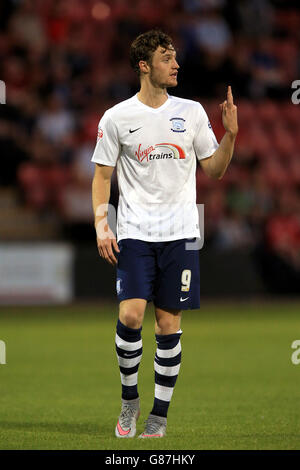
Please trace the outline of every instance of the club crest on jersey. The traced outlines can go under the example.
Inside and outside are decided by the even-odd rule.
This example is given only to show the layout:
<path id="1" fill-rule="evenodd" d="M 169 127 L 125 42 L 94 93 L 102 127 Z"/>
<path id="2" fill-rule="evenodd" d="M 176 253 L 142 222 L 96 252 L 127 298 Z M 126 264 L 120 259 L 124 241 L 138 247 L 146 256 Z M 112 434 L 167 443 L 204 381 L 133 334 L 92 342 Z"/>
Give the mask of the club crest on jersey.
<path id="1" fill-rule="evenodd" d="M 101 139 L 103 136 L 103 131 L 101 127 L 99 127 L 98 130 L 97 137 L 97 141 Z"/>
<path id="2" fill-rule="evenodd" d="M 184 132 L 186 131 L 185 126 L 185 121 L 183 118 L 179 118 L 175 117 L 176 118 L 171 118 L 170 120 L 172 124 L 171 130 L 174 132 Z"/>
<path id="3" fill-rule="evenodd" d="M 140 143 L 138 149 L 135 153 L 135 155 L 140 162 L 144 160 L 149 161 L 161 159 L 185 159 L 185 153 L 183 149 L 179 146 L 172 143 L 160 143 L 153 146 L 146 147 L 148 148 L 143 149 Z"/>
<path id="4" fill-rule="evenodd" d="M 117 278 L 116 285 L 117 294 L 120 294 L 123 290 L 121 286 L 121 282 L 122 280 L 121 278 Z"/>

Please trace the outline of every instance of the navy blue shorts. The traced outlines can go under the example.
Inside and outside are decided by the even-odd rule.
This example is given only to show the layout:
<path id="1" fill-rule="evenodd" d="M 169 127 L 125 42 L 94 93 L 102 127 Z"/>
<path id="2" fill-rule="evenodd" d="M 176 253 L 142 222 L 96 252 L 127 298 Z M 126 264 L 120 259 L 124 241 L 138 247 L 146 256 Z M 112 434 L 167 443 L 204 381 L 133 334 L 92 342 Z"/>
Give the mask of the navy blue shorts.
<path id="1" fill-rule="evenodd" d="M 149 242 L 136 239 L 123 239 L 118 242 L 119 249 L 117 269 L 117 278 L 116 285 L 119 302 L 131 298 L 140 298 L 153 302 L 156 307 L 166 309 L 178 309 L 183 310 L 200 308 L 200 282 L 199 249 L 186 250 L 186 242 L 193 243 L 196 238 L 161 242 Z"/>

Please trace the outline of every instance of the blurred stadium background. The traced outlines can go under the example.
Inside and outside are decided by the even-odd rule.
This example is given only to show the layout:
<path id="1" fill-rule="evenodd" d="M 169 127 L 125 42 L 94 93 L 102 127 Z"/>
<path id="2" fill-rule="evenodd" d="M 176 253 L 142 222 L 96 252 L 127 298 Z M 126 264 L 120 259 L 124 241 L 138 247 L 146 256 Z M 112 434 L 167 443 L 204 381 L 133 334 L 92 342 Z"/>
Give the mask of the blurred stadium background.
<path id="1" fill-rule="evenodd" d="M 6 84 L 6 104 L 0 104 L 0 339 L 7 345 L 6 364 L 0 356 L 0 449 L 275 449 L 299 449 L 299 368 L 291 360 L 291 344 L 299 335 L 300 237 L 300 104 L 292 104 L 292 83 L 300 78 L 300 11 L 295 2 L 278 0 L 6 0 L 0 3 L 0 79 Z M 168 436 L 160 444 L 135 440 L 115 441 L 113 430 L 119 410 L 120 384 L 114 349 L 114 333 L 117 310 L 114 269 L 102 261 L 96 248 L 91 199 L 91 184 L 94 168 L 90 161 L 96 140 L 98 122 L 105 109 L 137 92 L 139 82 L 129 66 L 128 51 L 133 37 L 153 27 L 160 27 L 174 38 L 180 64 L 179 85 L 171 94 L 198 100 L 204 105 L 218 139 L 222 138 L 223 130 L 218 106 L 224 99 L 227 85 L 231 84 L 239 116 L 239 130 L 234 157 L 223 179 L 214 182 L 197 169 L 197 202 L 205 206 L 205 242 L 200 254 L 202 309 L 185 313 L 183 342 L 184 360 L 171 407 Z M 154 351 L 153 318 L 147 314 L 143 327 L 143 363 L 140 373 L 142 405 L 140 429 L 153 400 L 153 359 Z M 116 206 L 118 196 L 117 181 L 113 178 L 111 202 Z"/>
<path id="2" fill-rule="evenodd" d="M 239 115 L 239 133 L 234 157 L 222 181 L 212 181 L 197 169 L 197 202 L 205 205 L 205 243 L 201 253 L 202 296 L 221 297 L 284 295 L 299 295 L 300 265 L 300 106 L 292 103 L 292 82 L 300 77 L 300 11 L 295 2 L 278 0 L 160 0 L 159 4 L 150 0 L 7 0 L 0 5 L 0 77 L 6 86 L 6 105 L 0 105 L 0 141 L 1 161 L 0 184 L 0 303 L 68 301 L 76 299 L 114 297 L 114 273 L 97 255 L 91 201 L 91 184 L 94 168 L 90 160 L 95 145 L 98 123 L 106 108 L 133 95 L 138 89 L 138 83 L 128 61 L 129 45 L 135 36 L 153 27 L 160 27 L 174 38 L 180 64 L 179 85 L 171 94 L 198 100 L 204 105 L 218 139 L 222 138 L 223 130 L 218 105 L 224 98 L 227 85 L 231 84 Z M 111 202 L 117 204 L 118 188 L 113 178 Z"/>

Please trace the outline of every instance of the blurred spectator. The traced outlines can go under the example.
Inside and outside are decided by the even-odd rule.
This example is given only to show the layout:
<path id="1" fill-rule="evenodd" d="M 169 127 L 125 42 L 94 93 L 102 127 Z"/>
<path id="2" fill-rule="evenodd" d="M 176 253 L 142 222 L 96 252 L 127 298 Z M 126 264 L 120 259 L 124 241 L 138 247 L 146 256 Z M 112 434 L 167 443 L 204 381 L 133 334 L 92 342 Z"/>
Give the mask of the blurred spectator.
<path id="1" fill-rule="evenodd" d="M 15 55 L 10 55 L 5 62 L 5 67 L 3 67 L 3 72 L 1 76 L 6 85 L 6 93 L 10 98 L 10 104 L 15 106 L 19 106 L 24 98 L 29 85 L 29 78 L 28 73 L 26 70 L 26 64 L 24 59 Z"/>
<path id="2" fill-rule="evenodd" d="M 221 9 L 224 5 L 227 2 L 224 0 L 182 0 L 184 10 L 188 12 L 193 14 L 197 12 L 210 11 L 210 10 Z"/>
<path id="3" fill-rule="evenodd" d="M 250 59 L 251 69 L 252 73 L 251 94 L 254 98 L 259 98 L 267 96 L 273 97 L 278 90 L 279 89 L 284 86 L 283 81 L 283 75 L 278 61 L 276 57 L 274 49 L 275 45 L 271 38 L 265 36 L 258 39 L 254 50 Z"/>
<path id="4" fill-rule="evenodd" d="M 271 292 L 287 294 L 299 294 L 300 278 L 300 200 L 299 191 L 292 190 L 288 190 L 279 194 L 277 200 L 277 207 L 273 214 L 267 221 L 265 228 L 265 239 L 264 244 L 258 251 L 261 264 L 262 273 L 267 284 Z"/>
<path id="5" fill-rule="evenodd" d="M 86 142 L 78 148 L 74 155 L 73 164 L 71 167 L 72 179 L 73 184 L 79 187 L 85 188 L 90 192 L 91 183 L 93 178 L 94 172 L 94 166 L 90 158 L 91 154 L 94 150 L 94 142 Z"/>
<path id="6" fill-rule="evenodd" d="M 228 208 L 222 219 L 218 224 L 215 236 L 213 245 L 215 248 L 224 250 L 231 249 L 247 249 L 252 246 L 255 246 L 256 241 L 251 230 L 251 229 L 246 220 L 241 213 L 235 211 Z"/>
<path id="7" fill-rule="evenodd" d="M 204 12 L 197 20 L 197 22 L 194 28 L 194 39 L 197 46 L 206 53 L 211 54 L 225 54 L 229 47 L 232 39 L 230 30 L 226 22 L 218 10 L 213 9 Z"/>
<path id="8" fill-rule="evenodd" d="M 251 177 L 252 197 L 252 204 L 250 210 L 250 216 L 256 220 L 256 223 L 263 222 L 269 215 L 273 211 L 274 207 L 274 203 L 273 199 L 272 190 L 270 186 L 266 185 L 264 173 L 261 167 L 257 167 L 253 172 Z"/>
<path id="9" fill-rule="evenodd" d="M 226 204 L 224 191 L 219 187 L 215 185 L 208 189 L 203 190 L 199 184 L 199 179 L 198 182 L 198 194 L 197 203 L 199 204 L 204 203 L 204 231 L 205 245 L 207 246 L 213 243 L 215 235 L 218 229 L 219 224 L 223 218 L 225 210 L 225 204 Z"/>
<path id="10" fill-rule="evenodd" d="M 134 37 L 152 27 L 160 27 L 170 33 L 174 40 L 180 66 L 178 87 L 169 93 L 201 101 L 206 110 L 219 141 L 224 133 L 218 106 L 224 99 L 227 85 L 231 84 L 238 109 L 240 131 L 237 139 L 235 155 L 225 176 L 217 181 L 207 178 L 198 166 L 197 171 L 197 203 L 205 203 L 205 244 L 225 249 L 234 246 L 252 247 L 254 243 L 275 259 L 294 271 L 298 269 L 297 238 L 299 206 L 297 192 L 300 182 L 300 106 L 291 104 L 291 85 L 300 69 L 300 14 L 293 4 L 274 0 L 160 0 L 159 8 L 150 0 L 113 0 L 107 1 L 85 0 L 8 0 L 0 4 L 0 78 L 5 81 L 7 92 L 7 105 L 0 107 L 0 142 L 3 164 L 0 176 L 0 186 L 17 186 L 23 197 L 22 201 L 40 214 L 52 213 L 67 229 L 64 233 L 67 238 L 73 225 L 82 226 L 82 230 L 73 234 L 94 236 L 91 223 L 92 215 L 90 188 L 94 167 L 90 160 L 95 144 L 98 123 L 106 109 L 138 92 L 138 81 L 129 64 L 129 46 Z M 114 172 L 111 190 L 111 200 L 116 208 L 118 199 L 117 178 Z M 286 192 L 288 187 L 292 195 L 285 203 L 277 201 L 278 195 Z M 288 215 L 283 209 L 287 204 L 290 208 Z"/>
<path id="11" fill-rule="evenodd" d="M 237 13 L 238 18 L 239 28 L 242 34 L 250 38 L 263 36 L 270 35 L 272 31 L 274 10 L 273 11 L 272 2 L 265 0 L 241 0 L 238 2 L 234 2 Z M 230 3 L 233 5 L 233 2 Z"/>
<path id="12" fill-rule="evenodd" d="M 44 138 L 42 134 L 36 132 L 33 137 L 30 149 L 31 157 L 31 161 L 24 163 L 19 167 L 18 176 L 19 183 L 23 193 L 25 204 L 33 208 L 40 213 L 58 213 L 60 206 L 61 196 L 63 188 L 68 182 L 70 178 L 68 167 L 62 166 L 56 158 L 56 153 L 53 144 Z"/>
<path id="13" fill-rule="evenodd" d="M 278 206 L 275 214 L 270 217 L 266 225 L 266 242 L 269 248 L 269 250 L 275 254 L 294 269 L 300 273 L 300 201 L 299 194 L 294 190 L 287 190 L 278 196 Z"/>
<path id="14" fill-rule="evenodd" d="M 38 39 L 39 44 L 44 44 L 46 40 L 46 36 L 42 19 L 36 8 L 37 2 L 33 0 L 25 0 L 18 2 L 18 7 L 9 24 L 9 30 L 16 45 L 30 49 L 30 47 L 34 47 Z"/>
<path id="15" fill-rule="evenodd" d="M 69 29 L 71 25 L 71 22 L 67 15 L 68 9 L 68 2 L 61 0 L 57 0 L 48 2 L 47 3 L 48 10 L 45 15 L 45 24 L 48 37 L 50 41 L 56 44 L 63 44 L 67 39 L 69 33 Z"/>
<path id="16" fill-rule="evenodd" d="M 231 185 L 227 192 L 227 207 L 232 211 L 239 214 L 244 217 L 247 217 L 250 213 L 255 203 L 255 194 L 253 190 L 252 183 L 250 177 L 251 176 L 248 171 L 243 178 L 241 173 L 236 183 Z"/>
<path id="17" fill-rule="evenodd" d="M 48 97 L 45 110 L 42 112 L 37 121 L 37 129 L 41 131 L 44 136 L 52 142 L 57 143 L 63 140 L 63 138 L 67 136 L 73 132 L 75 123 L 73 116 L 68 110 L 63 107 L 63 103 L 60 97 L 56 94 L 53 94 Z"/>

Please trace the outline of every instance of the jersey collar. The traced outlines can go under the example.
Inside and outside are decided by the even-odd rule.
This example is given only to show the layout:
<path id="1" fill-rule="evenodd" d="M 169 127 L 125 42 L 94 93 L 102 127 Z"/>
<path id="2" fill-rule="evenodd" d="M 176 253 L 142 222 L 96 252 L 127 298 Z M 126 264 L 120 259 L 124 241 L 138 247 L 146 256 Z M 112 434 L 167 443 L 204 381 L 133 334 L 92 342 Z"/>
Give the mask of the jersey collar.
<path id="1" fill-rule="evenodd" d="M 138 105 L 146 109 L 150 112 L 154 113 L 158 113 L 165 109 L 170 103 L 171 100 L 169 94 L 167 94 L 167 98 L 168 98 L 160 107 L 156 108 L 146 105 L 139 100 L 137 94 L 134 97 Z"/>

